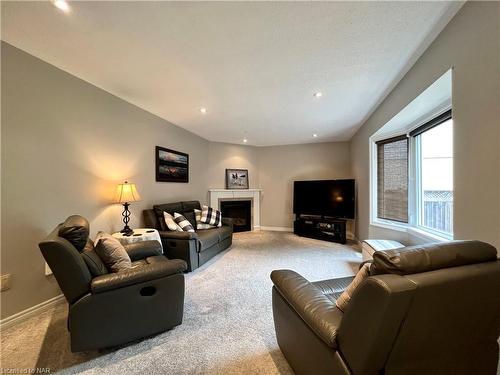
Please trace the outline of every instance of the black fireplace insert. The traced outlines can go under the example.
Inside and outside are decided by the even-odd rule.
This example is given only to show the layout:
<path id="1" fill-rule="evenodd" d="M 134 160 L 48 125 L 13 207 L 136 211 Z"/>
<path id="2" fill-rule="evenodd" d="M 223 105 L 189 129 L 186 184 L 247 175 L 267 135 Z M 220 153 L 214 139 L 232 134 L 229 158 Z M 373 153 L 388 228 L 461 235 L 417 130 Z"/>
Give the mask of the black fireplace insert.
<path id="1" fill-rule="evenodd" d="M 237 201 L 222 201 L 220 204 L 222 215 L 224 217 L 232 218 L 234 227 L 232 231 L 236 232 L 251 231 L 251 200 L 239 200 Z"/>

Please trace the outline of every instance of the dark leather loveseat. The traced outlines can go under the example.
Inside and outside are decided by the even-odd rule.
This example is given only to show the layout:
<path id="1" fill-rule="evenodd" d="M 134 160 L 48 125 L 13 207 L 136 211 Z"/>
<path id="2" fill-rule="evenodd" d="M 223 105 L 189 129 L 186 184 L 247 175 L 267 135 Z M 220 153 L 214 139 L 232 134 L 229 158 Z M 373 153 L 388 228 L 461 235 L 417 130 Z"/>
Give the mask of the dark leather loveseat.
<path id="1" fill-rule="evenodd" d="M 218 228 L 200 230 L 196 230 L 196 223 L 194 209 L 201 209 L 200 201 L 185 201 L 179 202 L 155 205 L 152 209 L 148 209 L 143 211 L 145 223 L 147 227 L 154 228 L 159 231 L 165 254 L 169 259 L 181 259 L 187 262 L 188 267 L 188 271 L 193 271 L 206 262 L 218 253 L 230 247 L 232 243 L 233 227 L 231 218 L 222 218 L 222 226 Z M 170 231 L 165 223 L 163 213 L 164 211 L 172 215 L 176 212 L 186 217 L 196 231 L 195 233 Z"/>
<path id="2" fill-rule="evenodd" d="M 343 278 L 310 283 L 298 274 L 289 270 L 273 271 L 273 311 L 277 340 L 284 355 L 297 374 L 348 374 L 359 375 L 392 374 L 396 375 L 449 374 L 496 374 L 499 355 L 498 339 L 500 332 L 500 262 L 493 246 L 477 241 L 454 241 L 449 243 L 410 247 L 376 252 L 369 276 L 356 289 L 344 313 L 336 307 L 335 301 L 353 278 Z"/>
<path id="3" fill-rule="evenodd" d="M 172 328 L 182 323 L 185 285 L 183 272 L 187 266 L 183 260 L 169 260 L 164 257 L 158 241 L 147 241 L 126 245 L 125 248 L 131 259 L 133 268 L 110 274 L 95 252 L 93 244 L 89 237 L 89 223 L 85 218 L 75 215 L 67 218 L 65 222 L 57 226 L 39 245 L 42 254 L 53 273 L 69 305 L 68 327 L 71 338 L 71 350 L 75 352 L 105 348 L 119 345 L 155 334 Z"/>

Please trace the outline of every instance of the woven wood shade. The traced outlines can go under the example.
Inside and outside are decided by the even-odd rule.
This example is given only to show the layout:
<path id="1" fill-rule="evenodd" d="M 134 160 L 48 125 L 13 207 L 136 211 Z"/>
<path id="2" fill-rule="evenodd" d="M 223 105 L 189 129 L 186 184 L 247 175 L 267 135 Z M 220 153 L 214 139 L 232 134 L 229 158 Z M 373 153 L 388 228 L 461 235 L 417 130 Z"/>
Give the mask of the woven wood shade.
<path id="1" fill-rule="evenodd" d="M 377 142 L 377 217 L 379 218 L 408 223 L 408 138 L 405 136 L 401 136 Z"/>

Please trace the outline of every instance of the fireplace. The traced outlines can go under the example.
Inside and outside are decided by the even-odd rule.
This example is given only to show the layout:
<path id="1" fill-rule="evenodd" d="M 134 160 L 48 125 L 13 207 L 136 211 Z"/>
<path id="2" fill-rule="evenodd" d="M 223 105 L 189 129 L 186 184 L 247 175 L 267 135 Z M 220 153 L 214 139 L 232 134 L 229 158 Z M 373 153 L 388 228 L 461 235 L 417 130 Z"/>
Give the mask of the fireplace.
<path id="1" fill-rule="evenodd" d="M 251 222 L 251 200 L 231 200 L 229 201 L 221 201 L 220 204 L 222 215 L 224 217 L 233 218 L 234 232 L 238 232 L 249 231 L 252 229 Z"/>

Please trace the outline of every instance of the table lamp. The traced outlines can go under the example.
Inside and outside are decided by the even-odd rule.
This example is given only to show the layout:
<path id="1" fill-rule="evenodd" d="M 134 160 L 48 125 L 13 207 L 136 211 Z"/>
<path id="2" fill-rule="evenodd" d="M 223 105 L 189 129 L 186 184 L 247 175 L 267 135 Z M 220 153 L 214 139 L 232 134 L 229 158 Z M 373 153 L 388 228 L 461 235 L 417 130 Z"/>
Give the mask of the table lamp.
<path id="1" fill-rule="evenodd" d="M 116 190 L 115 198 L 114 202 L 123 204 L 124 209 L 122 215 L 123 216 L 124 228 L 120 232 L 128 236 L 133 234 L 133 230 L 128 226 L 130 219 L 130 215 L 129 206 L 131 202 L 136 202 L 142 200 L 136 188 L 135 184 L 126 181 L 122 184 L 118 184 Z"/>

